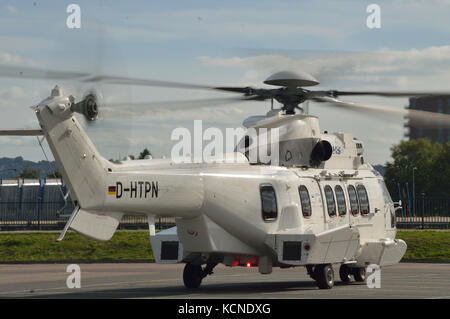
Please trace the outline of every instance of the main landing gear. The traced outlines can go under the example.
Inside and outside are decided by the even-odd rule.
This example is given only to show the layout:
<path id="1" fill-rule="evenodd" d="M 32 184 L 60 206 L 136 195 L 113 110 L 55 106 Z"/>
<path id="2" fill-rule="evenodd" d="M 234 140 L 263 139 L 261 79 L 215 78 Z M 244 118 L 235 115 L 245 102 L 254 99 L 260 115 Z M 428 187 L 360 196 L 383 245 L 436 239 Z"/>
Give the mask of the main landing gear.
<path id="1" fill-rule="evenodd" d="M 312 279 L 316 280 L 317 286 L 321 289 L 331 289 L 334 285 L 334 271 L 331 264 L 320 264 L 314 266 L 310 265 L 306 266 L 307 268 L 308 273 Z"/>
<path id="2" fill-rule="evenodd" d="M 183 273 L 183 279 L 185 287 L 190 289 L 194 289 L 199 288 L 202 280 L 208 275 L 213 274 L 213 270 L 217 263 L 208 263 L 203 269 L 201 265 L 195 265 L 190 263 L 186 263 Z"/>
<path id="3" fill-rule="evenodd" d="M 366 271 L 365 267 L 357 267 L 351 268 L 347 265 L 346 264 L 342 264 L 340 268 L 339 273 L 341 279 L 344 283 L 348 283 L 352 281 L 352 275 L 356 282 L 364 282 L 366 279 Z"/>
<path id="4" fill-rule="evenodd" d="M 334 285 L 334 272 L 331 264 L 320 264 L 318 265 L 306 265 L 307 271 L 311 278 L 316 281 L 317 285 L 320 289 L 331 289 Z M 345 264 L 342 264 L 339 270 L 339 275 L 342 282 L 347 283 L 351 282 L 353 276 L 356 282 L 364 282 L 366 279 L 366 271 L 364 267 L 352 268 Z"/>

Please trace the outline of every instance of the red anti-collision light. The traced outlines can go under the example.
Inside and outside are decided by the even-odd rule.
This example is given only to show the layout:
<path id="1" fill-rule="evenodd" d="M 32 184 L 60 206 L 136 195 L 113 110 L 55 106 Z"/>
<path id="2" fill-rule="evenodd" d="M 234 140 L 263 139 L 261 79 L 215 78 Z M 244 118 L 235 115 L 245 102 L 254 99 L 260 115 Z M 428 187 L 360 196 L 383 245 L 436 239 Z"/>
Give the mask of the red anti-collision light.
<path id="1" fill-rule="evenodd" d="M 251 263 L 249 262 L 247 262 L 246 265 L 247 268 L 250 268 L 251 267 Z"/>

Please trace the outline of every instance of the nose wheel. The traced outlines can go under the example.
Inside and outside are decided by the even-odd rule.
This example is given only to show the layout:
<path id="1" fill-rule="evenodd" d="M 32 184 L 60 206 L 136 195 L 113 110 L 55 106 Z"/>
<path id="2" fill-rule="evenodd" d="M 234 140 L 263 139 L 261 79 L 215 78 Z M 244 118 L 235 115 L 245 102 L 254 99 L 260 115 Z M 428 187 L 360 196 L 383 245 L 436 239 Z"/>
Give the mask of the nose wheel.
<path id="1" fill-rule="evenodd" d="M 185 287 L 191 289 L 199 288 L 202 280 L 202 267 L 199 265 L 195 265 L 188 263 L 187 263 L 184 268 L 183 275 L 183 279 Z"/>

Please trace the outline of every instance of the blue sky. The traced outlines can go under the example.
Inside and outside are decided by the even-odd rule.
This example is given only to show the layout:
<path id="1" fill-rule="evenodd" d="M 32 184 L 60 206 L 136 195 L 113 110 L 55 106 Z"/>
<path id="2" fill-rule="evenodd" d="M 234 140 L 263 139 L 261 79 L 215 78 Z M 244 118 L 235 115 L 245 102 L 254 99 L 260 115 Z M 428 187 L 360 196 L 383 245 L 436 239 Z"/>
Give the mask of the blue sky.
<path id="1" fill-rule="evenodd" d="M 138 1 L 129 2 L 107 1 L 2 1 L 0 5 L 0 64 L 33 66 L 58 70 L 71 70 L 214 85 L 258 85 L 273 72 L 287 69 L 311 72 L 322 82 L 320 88 L 366 90 L 448 90 L 450 81 L 450 0 L 354 1 Z M 269 103 L 260 102 L 191 111 L 149 114 L 144 117 L 125 117 L 119 120 L 104 120 L 86 128 L 101 152 L 109 159 L 136 153 L 148 146 L 156 156 L 169 156 L 174 141 L 170 141 L 170 132 L 177 127 L 192 127 L 194 119 L 204 119 L 204 126 L 238 127 L 247 116 L 266 113 Z M 368 117 L 310 104 L 311 113 L 320 116 L 322 130 L 348 132 L 364 141 L 366 148 L 366 159 L 375 164 L 385 163 L 389 158 L 391 145 L 403 139 L 403 119 L 388 123 Z M 28 106 L 38 103 L 48 95 L 56 81 L 0 79 L 0 127 L 5 128 L 34 127 L 38 124 Z M 106 102 L 155 101 L 225 96 L 224 94 L 196 91 L 104 85 L 100 87 Z M 34 138 L 1 137 L 0 157 L 22 156 L 32 160 L 44 159 Z M 376 2 L 381 8 L 381 29 L 369 29 L 366 25 L 366 6 Z M 68 29 L 66 8 L 71 2 L 81 6 L 81 29 Z M 401 108 L 407 104 L 407 99 L 364 98 L 352 100 Z M 79 94 L 91 88 L 73 83 L 60 82 L 67 93 Z"/>

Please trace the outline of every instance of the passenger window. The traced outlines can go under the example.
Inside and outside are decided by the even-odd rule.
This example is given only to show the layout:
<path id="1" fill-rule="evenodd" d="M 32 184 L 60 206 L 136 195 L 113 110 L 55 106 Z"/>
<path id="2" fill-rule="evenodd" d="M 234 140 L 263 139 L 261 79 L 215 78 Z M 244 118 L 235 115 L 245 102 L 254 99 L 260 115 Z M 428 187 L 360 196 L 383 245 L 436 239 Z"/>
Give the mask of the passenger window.
<path id="1" fill-rule="evenodd" d="M 268 185 L 265 185 L 260 187 L 261 200 L 262 206 L 262 214 L 263 220 L 267 221 L 268 220 L 275 220 L 277 217 L 277 206 L 276 195 L 273 187 Z"/>
<path id="2" fill-rule="evenodd" d="M 343 216 L 346 215 L 346 202 L 344 192 L 341 186 L 337 185 L 335 188 L 335 191 L 338 209 L 339 216 Z"/>
<path id="3" fill-rule="evenodd" d="M 298 189 L 301 203 L 302 211 L 304 217 L 310 217 L 312 212 L 310 198 L 309 193 L 307 189 L 304 185 L 300 185 Z"/>
<path id="4" fill-rule="evenodd" d="M 354 186 L 350 185 L 347 188 L 349 196 L 351 213 L 353 215 L 357 215 L 359 211 L 358 200 L 356 191 Z"/>
<path id="5" fill-rule="evenodd" d="M 328 185 L 324 187 L 324 189 L 326 198 L 328 213 L 330 217 L 336 216 L 336 205 L 334 197 L 332 188 Z"/>
<path id="6" fill-rule="evenodd" d="M 362 185 L 358 185 L 357 187 L 357 191 L 360 202 L 361 210 L 361 214 L 364 215 L 369 214 L 370 210 L 369 206 L 369 202 L 367 193 L 366 188 Z"/>

